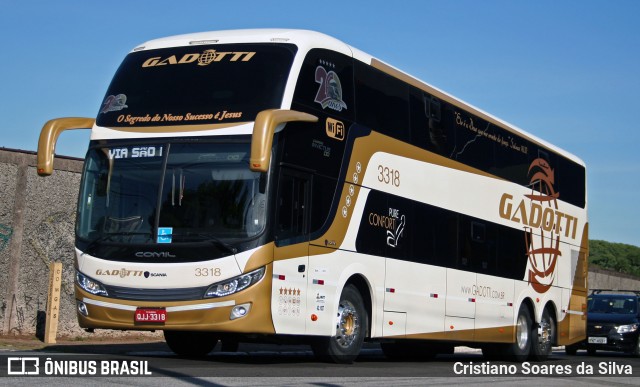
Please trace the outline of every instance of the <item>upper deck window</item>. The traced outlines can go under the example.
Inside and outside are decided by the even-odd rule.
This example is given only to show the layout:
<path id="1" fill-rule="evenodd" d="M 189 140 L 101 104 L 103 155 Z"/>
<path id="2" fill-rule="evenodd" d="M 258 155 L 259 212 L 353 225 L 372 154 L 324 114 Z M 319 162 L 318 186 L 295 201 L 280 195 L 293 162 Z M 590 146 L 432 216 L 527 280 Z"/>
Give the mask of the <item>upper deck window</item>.
<path id="1" fill-rule="evenodd" d="M 100 108 L 97 119 L 97 125 L 109 127 L 153 126 L 207 124 L 252 121 L 261 110 L 280 107 L 288 76 L 297 48 L 290 44 L 235 44 L 180 47 L 134 52 L 128 55 L 117 71 Z"/>

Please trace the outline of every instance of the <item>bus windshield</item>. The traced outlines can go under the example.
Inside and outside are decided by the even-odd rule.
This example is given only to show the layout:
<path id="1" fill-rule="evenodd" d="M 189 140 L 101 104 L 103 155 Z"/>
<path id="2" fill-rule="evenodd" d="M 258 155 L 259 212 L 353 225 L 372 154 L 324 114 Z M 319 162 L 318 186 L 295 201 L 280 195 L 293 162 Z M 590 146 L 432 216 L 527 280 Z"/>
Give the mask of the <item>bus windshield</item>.
<path id="1" fill-rule="evenodd" d="M 104 241 L 127 244 L 175 243 L 214 240 L 220 243 L 231 243 L 253 237 L 263 230 L 265 222 L 265 190 L 260 190 L 261 174 L 248 170 L 249 143 L 207 143 L 197 142 L 183 143 L 175 142 L 150 145 L 131 145 L 90 148 L 86 159 L 84 175 L 79 200 L 77 230 L 78 237 L 87 241 Z"/>
<path id="2" fill-rule="evenodd" d="M 243 122 L 252 121 L 261 110 L 280 107 L 287 79 L 297 48 L 289 44 L 235 44 L 231 45 L 202 45 L 139 51 L 129 54 L 118 69 L 101 105 L 97 118 L 97 125 L 109 127 L 186 125 Z"/>

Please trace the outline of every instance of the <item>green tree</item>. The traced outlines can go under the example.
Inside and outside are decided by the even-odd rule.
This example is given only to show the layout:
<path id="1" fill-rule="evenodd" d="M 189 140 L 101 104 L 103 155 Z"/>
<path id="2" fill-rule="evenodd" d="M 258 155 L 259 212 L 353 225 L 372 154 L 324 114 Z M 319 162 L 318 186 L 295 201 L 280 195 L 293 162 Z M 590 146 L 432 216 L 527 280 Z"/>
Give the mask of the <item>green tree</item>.
<path id="1" fill-rule="evenodd" d="M 604 269 L 616 271 L 622 273 L 634 275 L 640 277 L 640 247 L 626 244 L 608 242 L 600 240 L 589 240 L 589 246 L 590 252 L 589 263 Z"/>

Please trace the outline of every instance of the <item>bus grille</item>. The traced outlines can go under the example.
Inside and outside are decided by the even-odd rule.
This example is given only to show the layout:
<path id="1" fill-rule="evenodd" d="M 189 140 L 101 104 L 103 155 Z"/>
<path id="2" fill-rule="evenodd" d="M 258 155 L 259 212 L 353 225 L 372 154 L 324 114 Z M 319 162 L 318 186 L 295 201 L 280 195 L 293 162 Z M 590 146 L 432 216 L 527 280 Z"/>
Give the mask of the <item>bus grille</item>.
<path id="1" fill-rule="evenodd" d="M 112 286 L 104 285 L 110 297 L 127 300 L 152 301 L 177 301 L 198 300 L 202 300 L 207 287 L 164 289 L 144 289 Z"/>

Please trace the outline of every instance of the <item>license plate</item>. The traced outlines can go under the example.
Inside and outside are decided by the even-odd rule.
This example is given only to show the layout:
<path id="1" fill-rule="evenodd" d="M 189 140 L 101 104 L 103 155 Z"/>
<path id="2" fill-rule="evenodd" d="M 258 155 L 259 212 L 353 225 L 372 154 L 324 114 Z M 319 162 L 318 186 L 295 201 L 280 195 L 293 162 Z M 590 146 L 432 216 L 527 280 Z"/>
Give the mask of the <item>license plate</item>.
<path id="1" fill-rule="evenodd" d="M 588 343 L 593 344 L 607 344 L 607 338 L 605 337 L 589 337 L 588 339 Z"/>
<path id="2" fill-rule="evenodd" d="M 166 319 L 166 310 L 163 308 L 138 308 L 134 315 L 134 322 L 141 323 L 154 323 L 161 324 L 165 323 Z"/>

